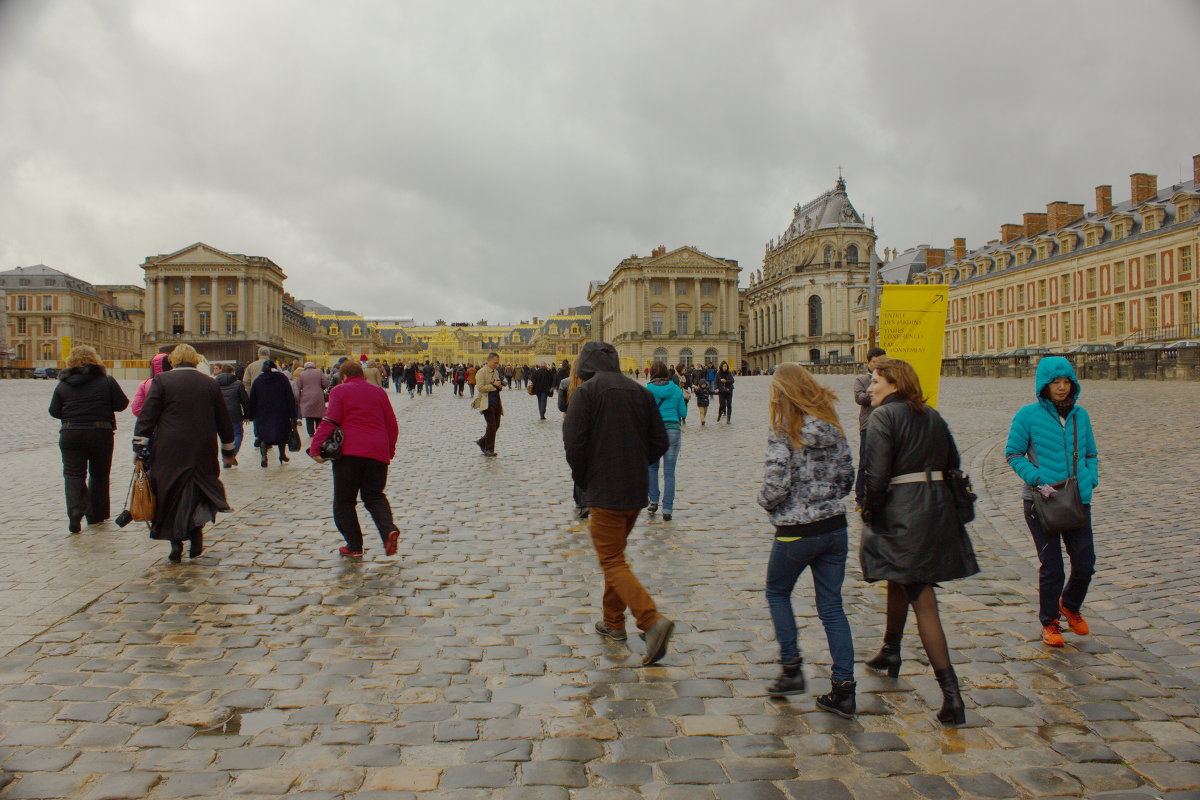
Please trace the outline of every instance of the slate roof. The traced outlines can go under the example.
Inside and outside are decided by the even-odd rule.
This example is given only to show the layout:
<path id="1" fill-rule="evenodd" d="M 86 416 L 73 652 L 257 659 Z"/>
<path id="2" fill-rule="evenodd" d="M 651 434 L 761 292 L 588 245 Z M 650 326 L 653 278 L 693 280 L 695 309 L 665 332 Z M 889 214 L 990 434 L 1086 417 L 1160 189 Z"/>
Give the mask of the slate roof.
<path id="1" fill-rule="evenodd" d="M 1151 198 L 1136 206 L 1131 199 L 1114 205 L 1110 213 L 1102 216 L 1092 212 L 1064 227 L 1006 242 L 994 242 L 971 251 L 960 261 L 947 260 L 946 266 L 970 262 L 981 256 L 991 258 L 1001 252 L 1014 252 L 1020 246 L 1034 247 L 1034 258 L 1018 267 L 1010 262 L 1004 273 L 1046 264 L 1062 257 L 1074 257 L 1081 253 L 1106 247 L 1118 241 L 1124 244 L 1144 236 L 1155 236 L 1179 223 L 1176 217 L 1176 207 L 1168 200 L 1178 193 L 1200 194 L 1195 180 L 1171 185 L 1160 190 Z M 1144 231 L 1140 210 L 1147 206 L 1161 206 L 1165 212 L 1161 225 L 1152 231 Z M 1124 238 L 1117 240 L 1112 239 L 1112 227 L 1113 217 L 1131 217 L 1130 227 Z M 1065 231 L 1077 236 L 1075 249 L 1069 253 L 1061 253 L 1058 239 Z M 1099 225 L 1102 234 L 1095 245 L 1086 248 L 1085 230 Z M 1041 259 L 1036 257 L 1037 242 L 1052 242 L 1051 252 L 1047 258 Z M 969 278 L 952 281 L 953 285 L 968 284 L 974 281 L 994 277 L 995 272 L 984 275 L 975 275 Z M 1181 223 L 1185 225 L 1195 224 L 1196 216 Z"/>
<path id="2" fill-rule="evenodd" d="M 41 264 L 37 264 L 26 267 L 20 267 L 0 272 L 0 289 L 12 291 L 54 288 L 68 288 L 99 297 L 93 285 L 64 272 Z M 21 280 L 28 280 L 29 284 L 21 285 Z"/>
<path id="3" fill-rule="evenodd" d="M 780 237 L 774 243 L 776 247 L 783 245 L 798 238 L 806 232 L 823 228 L 851 226 L 866 227 L 862 218 L 848 198 L 844 179 L 839 178 L 834 188 L 803 205 L 795 207 L 793 219 Z"/>

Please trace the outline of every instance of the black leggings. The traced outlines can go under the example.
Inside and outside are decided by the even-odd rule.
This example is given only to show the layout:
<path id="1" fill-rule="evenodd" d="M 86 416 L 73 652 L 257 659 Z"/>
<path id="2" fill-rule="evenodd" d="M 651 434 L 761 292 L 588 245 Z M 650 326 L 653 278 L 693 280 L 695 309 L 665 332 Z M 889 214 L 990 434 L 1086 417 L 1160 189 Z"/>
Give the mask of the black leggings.
<path id="1" fill-rule="evenodd" d="M 732 398 L 732 393 L 726 394 L 718 394 L 719 405 L 717 419 L 719 422 L 723 414 L 727 421 L 731 420 Z"/>

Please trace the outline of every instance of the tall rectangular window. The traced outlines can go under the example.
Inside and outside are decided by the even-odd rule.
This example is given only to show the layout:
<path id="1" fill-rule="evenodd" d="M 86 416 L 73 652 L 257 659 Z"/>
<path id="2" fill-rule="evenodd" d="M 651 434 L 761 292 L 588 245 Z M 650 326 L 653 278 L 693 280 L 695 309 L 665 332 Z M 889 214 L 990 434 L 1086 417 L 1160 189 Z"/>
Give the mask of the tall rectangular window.
<path id="1" fill-rule="evenodd" d="M 43 296 L 42 301 L 43 299 L 42 310 L 45 311 L 53 311 L 53 296 Z"/>
<path id="2" fill-rule="evenodd" d="M 210 295 L 210 281 L 199 281 L 199 295 Z"/>
<path id="3" fill-rule="evenodd" d="M 1126 332 L 1126 303 L 1120 302 L 1115 304 L 1114 315 L 1114 335 L 1119 336 L 1124 336 Z"/>
<path id="4" fill-rule="evenodd" d="M 52 318 L 48 317 L 43 317 L 43 323 L 42 328 L 44 334 L 49 334 L 53 332 L 52 323 Z"/>
<path id="5" fill-rule="evenodd" d="M 1086 292 L 1093 295 L 1097 289 L 1097 269 L 1093 267 L 1088 269 L 1086 272 Z"/>
<path id="6" fill-rule="evenodd" d="M 1066 302 L 1070 300 L 1071 292 L 1071 275 L 1063 275 L 1060 279 L 1060 299 L 1062 302 Z"/>
<path id="7" fill-rule="evenodd" d="M 677 332 L 680 336 L 687 335 L 689 331 L 689 312 L 685 311 L 677 311 L 676 328 Z"/>
<path id="8" fill-rule="evenodd" d="M 701 292 L 702 296 L 713 296 L 715 286 L 713 282 L 709 281 L 701 281 Z"/>
<path id="9" fill-rule="evenodd" d="M 998 289 L 996 292 L 996 303 L 997 313 L 1001 314 L 1005 313 L 1004 289 Z"/>
<path id="10" fill-rule="evenodd" d="M 706 334 L 713 334 L 713 311 L 701 311 L 701 333 Z"/>
<path id="11" fill-rule="evenodd" d="M 1047 300 L 1047 280 L 1040 280 L 1037 285 L 1039 303 L 1045 303 Z"/>
<path id="12" fill-rule="evenodd" d="M 663 335 L 664 331 L 664 312 L 660 311 L 651 311 L 651 333 L 654 335 Z"/>
<path id="13" fill-rule="evenodd" d="M 1192 296 L 1191 292 L 1184 292 L 1179 295 L 1180 321 L 1182 324 L 1189 325 L 1193 322 L 1193 311 Z"/>
<path id="14" fill-rule="evenodd" d="M 1119 292 L 1124 290 L 1126 281 L 1126 263 L 1123 261 L 1116 261 L 1113 267 L 1113 285 L 1114 291 Z"/>
<path id="15" fill-rule="evenodd" d="M 17 311 L 23 311 L 30 310 L 28 306 L 28 300 L 27 296 L 23 295 L 19 295 L 17 298 Z"/>
<path id="16" fill-rule="evenodd" d="M 1089 307 L 1086 312 L 1087 339 L 1093 341 L 1097 338 L 1097 309 L 1094 307 Z"/>
<path id="17" fill-rule="evenodd" d="M 181 334 L 184 332 L 183 321 L 183 311 L 171 311 L 172 325 L 172 334 Z"/>
<path id="18" fill-rule="evenodd" d="M 198 312 L 199 314 L 199 332 L 202 334 L 207 334 L 211 332 L 211 312 L 206 310 L 202 310 Z"/>
<path id="19" fill-rule="evenodd" d="M 1192 270 L 1192 250 L 1191 246 L 1185 246 L 1180 248 L 1179 252 L 1178 269 L 1180 278 L 1190 277 Z"/>
<path id="20" fill-rule="evenodd" d="M 1062 342 L 1067 345 L 1071 340 L 1071 312 L 1063 312 L 1061 315 Z"/>
<path id="21" fill-rule="evenodd" d="M 183 281 L 172 281 L 171 284 L 172 290 L 172 294 L 177 295 L 183 295 Z"/>
<path id="22" fill-rule="evenodd" d="M 17 334 L 27 334 L 27 323 L 25 317 L 17 317 Z"/>
<path id="23" fill-rule="evenodd" d="M 226 283 L 226 295 L 231 296 L 236 295 L 237 291 L 237 281 L 231 280 Z"/>
<path id="24" fill-rule="evenodd" d="M 1158 273 L 1157 254 L 1152 253 L 1144 255 L 1144 260 L 1143 277 L 1144 283 L 1156 283 L 1158 280 Z"/>
<path id="25" fill-rule="evenodd" d="M 658 296 L 663 294 L 663 285 L 661 281 L 655 280 L 651 282 L 651 288 L 652 294 Z"/>
<path id="26" fill-rule="evenodd" d="M 688 283 L 685 281 L 678 281 L 676 285 L 676 292 L 677 296 L 686 296 L 688 293 Z"/>
<path id="27" fill-rule="evenodd" d="M 1158 327 L 1158 299 L 1155 297 L 1148 297 L 1145 301 L 1145 309 L 1146 327 L 1150 328 L 1154 328 Z"/>

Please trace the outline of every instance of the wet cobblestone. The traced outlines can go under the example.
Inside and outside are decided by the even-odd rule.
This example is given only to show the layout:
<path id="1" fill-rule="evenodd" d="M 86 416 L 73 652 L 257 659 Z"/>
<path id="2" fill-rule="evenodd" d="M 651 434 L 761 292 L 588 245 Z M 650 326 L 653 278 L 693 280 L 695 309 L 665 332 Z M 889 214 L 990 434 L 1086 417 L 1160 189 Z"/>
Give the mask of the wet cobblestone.
<path id="1" fill-rule="evenodd" d="M 43 424 L 48 385 L 0 383 L 14 435 L 2 465 L 0 604 L 8 621 L 0 641 L 0 797 L 603 798 L 761 798 L 1186 797 L 1200 791 L 1200 724 L 1197 720 L 1197 515 L 1182 508 L 1200 463 L 1186 445 L 1197 437 L 1187 385 L 1087 383 L 1084 396 L 1098 428 L 1104 481 L 1096 501 L 1099 574 L 1087 607 L 1094 634 L 1053 652 L 1037 643 L 1035 567 L 1000 441 L 1014 410 L 1030 394 L 1026 382 L 963 379 L 943 383 L 943 407 L 982 491 L 979 519 L 972 531 L 984 573 L 943 588 L 943 614 L 969 706 L 967 727 L 947 731 L 936 723 L 937 688 L 910 625 L 900 679 L 858 673 L 861 715 L 847 721 L 815 710 L 812 696 L 826 688 L 829 664 L 806 577 L 796 595 L 811 693 L 782 703 L 762 696 L 777 654 L 761 589 L 771 530 L 752 499 L 762 473 L 767 379 L 741 379 L 734 423 L 685 429 L 674 522 L 642 516 L 631 544 L 632 565 L 679 628 L 671 652 L 657 667 L 640 668 L 640 641 L 602 642 L 589 628 L 598 615 L 599 575 L 584 526 L 573 519 L 557 419 L 538 422 L 531 398 L 512 392 L 494 460 L 481 459 L 471 442 L 482 428 L 480 417 L 446 392 L 415 400 L 395 396 L 402 437 L 388 489 L 403 532 L 399 557 L 386 558 L 373 538 L 361 563 L 337 558 L 327 469 L 298 458 L 284 468 L 244 467 L 224 473 L 237 510 L 211 529 L 205 557 L 173 567 L 143 530 L 105 525 L 66 536 L 53 424 Z M 883 591 L 863 583 L 852 563 L 845 595 L 859 659 L 875 651 L 881 634 Z M 1130 410 L 1147 403 L 1182 426 L 1130 427 Z M 853 420 L 848 378 L 836 377 L 844 420 Z"/>

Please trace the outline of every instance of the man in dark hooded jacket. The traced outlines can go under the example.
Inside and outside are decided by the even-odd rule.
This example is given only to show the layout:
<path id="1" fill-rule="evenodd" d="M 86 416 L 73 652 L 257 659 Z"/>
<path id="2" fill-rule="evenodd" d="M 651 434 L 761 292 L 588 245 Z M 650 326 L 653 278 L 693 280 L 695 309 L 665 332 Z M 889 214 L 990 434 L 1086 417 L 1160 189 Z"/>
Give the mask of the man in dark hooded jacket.
<path id="1" fill-rule="evenodd" d="M 628 607 L 647 642 L 643 665 L 653 664 L 664 656 L 675 624 L 658 612 L 655 603 L 625 562 L 624 553 L 627 541 L 640 512 L 648 503 L 648 466 L 666 453 L 669 443 L 665 427 L 651 395 L 637 383 L 621 374 L 616 350 L 606 342 L 588 342 L 580 353 L 577 371 L 583 382 L 572 394 L 563 429 L 566 456 L 575 483 L 583 489 L 584 504 L 590 507 L 590 534 L 604 575 L 603 620 L 595 624 L 598 633 L 616 641 L 625 641 L 625 611 Z"/>

